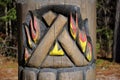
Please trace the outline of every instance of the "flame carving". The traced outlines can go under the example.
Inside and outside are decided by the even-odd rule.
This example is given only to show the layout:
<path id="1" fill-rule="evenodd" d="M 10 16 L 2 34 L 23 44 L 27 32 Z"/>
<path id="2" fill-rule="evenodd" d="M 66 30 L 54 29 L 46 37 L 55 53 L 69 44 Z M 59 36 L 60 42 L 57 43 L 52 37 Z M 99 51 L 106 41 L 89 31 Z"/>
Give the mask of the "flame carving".
<path id="1" fill-rule="evenodd" d="M 30 56 L 30 55 L 26 47 L 25 49 L 24 58 L 26 62 L 29 58 Z"/>
<path id="2" fill-rule="evenodd" d="M 81 48 L 82 52 L 84 52 L 85 54 L 87 42 L 87 37 L 85 31 L 83 30 L 85 29 L 79 31 L 79 44 Z"/>
<path id="3" fill-rule="evenodd" d="M 25 29 L 28 42 L 28 43 L 30 47 L 30 48 L 34 48 L 35 46 L 35 45 L 31 39 L 28 27 L 25 25 Z"/>
<path id="4" fill-rule="evenodd" d="M 77 29 L 78 22 L 76 22 L 77 24 L 75 24 L 75 22 L 73 18 L 71 13 L 70 15 L 70 32 L 74 40 L 76 39 L 77 35 Z M 75 20 L 77 21 L 77 19 Z"/>
<path id="5" fill-rule="evenodd" d="M 93 60 L 92 59 L 92 47 L 90 43 L 88 41 L 87 46 L 86 57 L 88 60 L 89 61 Z"/>
<path id="6" fill-rule="evenodd" d="M 78 16 L 76 12 L 76 27 L 78 30 Z"/>
<path id="7" fill-rule="evenodd" d="M 33 20 L 31 18 L 30 23 L 30 25 L 32 38 L 35 43 L 37 43 L 40 38 L 40 25 L 36 17 L 34 15 Z"/>
<path id="8" fill-rule="evenodd" d="M 56 41 L 54 48 L 50 51 L 50 55 L 53 56 L 63 56 L 64 55 L 64 51 L 60 48 L 59 50 L 58 43 Z"/>
<path id="9" fill-rule="evenodd" d="M 75 40 L 77 36 L 77 32 L 79 31 L 78 36 L 77 40 L 78 38 L 78 43 L 81 48 L 82 52 L 86 53 L 85 52 L 86 50 L 87 40 L 86 31 L 85 33 L 84 26 L 82 30 L 79 30 L 78 27 L 79 26 L 78 23 L 78 16 L 76 12 L 76 25 L 74 20 L 71 13 L 70 16 L 70 32 L 74 40 Z"/>

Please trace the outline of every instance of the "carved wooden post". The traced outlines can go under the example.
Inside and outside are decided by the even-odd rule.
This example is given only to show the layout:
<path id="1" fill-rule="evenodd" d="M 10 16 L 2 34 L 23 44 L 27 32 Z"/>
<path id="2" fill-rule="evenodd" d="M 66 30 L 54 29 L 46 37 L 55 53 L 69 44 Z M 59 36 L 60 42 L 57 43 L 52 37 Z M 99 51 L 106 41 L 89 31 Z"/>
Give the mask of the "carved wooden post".
<path id="1" fill-rule="evenodd" d="M 19 80 L 95 80 L 95 45 L 96 31 L 95 8 L 95 0 L 62 0 L 64 1 L 58 0 L 52 0 L 48 1 L 44 0 L 19 0 L 17 6 L 19 33 L 19 45 L 18 49 L 19 49 L 18 53 L 19 73 Z"/>

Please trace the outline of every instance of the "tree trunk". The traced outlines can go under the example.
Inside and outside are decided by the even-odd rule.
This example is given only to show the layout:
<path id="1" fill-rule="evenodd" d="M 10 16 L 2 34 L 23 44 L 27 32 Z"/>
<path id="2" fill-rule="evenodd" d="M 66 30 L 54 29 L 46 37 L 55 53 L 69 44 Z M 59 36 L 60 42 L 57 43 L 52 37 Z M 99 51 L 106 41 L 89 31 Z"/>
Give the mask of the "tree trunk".
<path id="1" fill-rule="evenodd" d="M 12 29 L 11 20 L 9 20 L 9 34 L 11 40 L 12 38 Z"/>
<path id="2" fill-rule="evenodd" d="M 22 2 L 18 2 L 17 7 L 18 20 L 19 32 L 18 55 L 19 71 L 19 80 L 95 80 L 95 62 L 96 56 L 95 58 L 96 28 L 96 10 L 95 0 L 52 0 L 48 1 L 44 0 L 26 0 Z"/>
<path id="3" fill-rule="evenodd" d="M 7 37 L 8 35 L 8 22 L 6 21 L 5 23 L 6 35 Z M 7 7 L 5 7 L 5 17 L 7 14 Z"/>
<path id="4" fill-rule="evenodd" d="M 113 54 L 113 61 L 118 62 L 120 63 L 120 0 L 117 0 L 116 14 L 115 28 L 114 33 L 114 41 Z"/>

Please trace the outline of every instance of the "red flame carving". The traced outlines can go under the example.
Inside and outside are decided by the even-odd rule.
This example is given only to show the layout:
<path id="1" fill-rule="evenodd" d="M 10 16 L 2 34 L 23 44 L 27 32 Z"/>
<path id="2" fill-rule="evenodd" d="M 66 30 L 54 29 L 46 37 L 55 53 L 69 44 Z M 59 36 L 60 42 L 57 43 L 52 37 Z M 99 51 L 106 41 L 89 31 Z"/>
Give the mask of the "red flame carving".
<path id="1" fill-rule="evenodd" d="M 77 28 L 78 22 L 76 25 L 74 20 L 71 13 L 70 15 L 70 31 L 73 38 L 74 39 L 76 39 L 77 35 Z M 77 20 L 77 19 L 76 18 L 76 20 Z"/>
<path id="2" fill-rule="evenodd" d="M 40 25 L 36 17 L 34 15 L 33 20 L 30 21 L 30 25 L 32 38 L 35 43 L 37 43 L 40 37 Z"/>

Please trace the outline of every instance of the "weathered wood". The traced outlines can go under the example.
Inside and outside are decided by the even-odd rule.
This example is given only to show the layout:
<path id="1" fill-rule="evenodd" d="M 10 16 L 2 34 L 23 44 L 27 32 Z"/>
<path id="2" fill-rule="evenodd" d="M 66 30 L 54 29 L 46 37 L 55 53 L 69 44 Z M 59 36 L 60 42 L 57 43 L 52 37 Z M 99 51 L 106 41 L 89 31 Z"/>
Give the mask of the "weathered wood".
<path id="1" fill-rule="evenodd" d="M 54 0 L 54 5 L 64 4 L 64 0 Z"/>
<path id="2" fill-rule="evenodd" d="M 24 50 L 23 45 L 23 33 L 22 29 L 23 31 L 22 22 L 22 13 L 21 15 L 22 8 L 21 4 L 19 4 L 15 7 L 19 8 L 19 10 L 17 10 L 17 17 L 18 25 L 17 23 L 19 36 L 18 39 L 18 46 L 19 44 L 18 49 L 18 57 L 19 55 L 18 59 L 18 63 L 19 65 L 23 65 L 24 61 L 23 63 L 23 52 L 24 54 L 23 48 Z"/>
<path id="3" fill-rule="evenodd" d="M 94 67 L 92 66 L 93 67 L 89 67 L 89 69 L 85 72 L 86 74 L 85 78 L 86 76 L 86 80 L 95 80 L 96 76 L 95 78 L 96 74 L 96 72 Z"/>
<path id="4" fill-rule="evenodd" d="M 84 72 L 80 71 L 76 71 L 70 72 L 71 71 L 67 72 L 61 72 L 59 75 L 59 80 L 83 80 L 83 74 L 82 73 Z"/>
<path id="5" fill-rule="evenodd" d="M 37 78 L 36 73 L 33 71 L 27 70 L 23 70 L 23 73 L 22 80 L 36 80 Z"/>
<path id="6" fill-rule="evenodd" d="M 56 80 L 56 74 L 53 72 L 41 72 L 40 71 L 38 80 Z"/>
<path id="7" fill-rule="evenodd" d="M 48 56 L 45 60 L 41 66 L 41 67 L 46 68 L 62 68 L 73 67 L 74 65 L 67 56 Z"/>
<path id="8" fill-rule="evenodd" d="M 50 26 L 57 16 L 56 15 L 56 14 L 51 11 L 48 12 L 43 15 L 43 17 L 44 19 L 48 25 L 49 26 Z"/>
<path id="9" fill-rule="evenodd" d="M 97 29 L 95 28 L 96 26 L 96 22 L 95 24 L 96 20 L 96 12 L 95 14 L 96 10 L 96 6 L 95 8 L 96 4 L 95 5 L 96 1 L 97 0 L 61 0 L 63 1 L 59 0 L 49 0 L 51 1 L 47 0 L 24 0 L 24 4 L 22 6 L 24 7 L 21 9 L 25 9 L 23 13 L 22 15 L 26 15 L 27 14 L 23 14 L 25 13 L 29 10 L 37 9 L 41 7 L 42 6 L 46 5 L 50 5 L 57 4 L 55 5 L 59 4 L 63 4 L 76 5 L 80 7 L 80 9 L 83 19 L 88 18 L 88 15 L 85 14 L 89 14 L 93 16 L 91 16 L 93 21 L 94 21 L 94 24 L 93 23 L 89 23 L 94 25 L 95 26 L 91 26 L 94 28 L 92 29 Z M 93 9 L 95 11 L 90 11 L 89 8 Z M 19 0 L 17 1 L 20 3 L 21 3 Z M 90 5 L 92 6 L 87 6 Z M 24 16 L 22 17 L 25 18 Z M 95 32 L 97 31 L 92 31 Z M 85 15 L 87 16 L 84 16 Z"/>
<path id="10" fill-rule="evenodd" d="M 33 54 L 28 63 L 29 66 L 39 67 L 45 58 L 54 41 L 57 37 L 63 28 L 67 21 L 67 18 L 61 15 L 59 15 L 56 20 L 47 33 L 44 37 L 41 42 L 37 47 Z"/>
<path id="11" fill-rule="evenodd" d="M 90 34 L 92 38 L 94 50 L 93 48 L 94 56 L 96 53 L 96 47 L 95 49 L 96 45 L 96 3 L 95 5 L 96 1 L 97 0 L 61 0 L 63 1 L 59 0 L 49 0 L 51 1 L 47 0 L 34 0 L 36 1 L 32 0 L 27 1 L 29 0 L 25 0 L 24 3 L 23 5 L 22 3 L 22 14 L 23 18 L 22 16 L 22 22 L 24 22 L 26 14 L 27 14 L 28 10 L 32 10 L 41 8 L 41 6 L 50 5 L 64 4 L 71 5 L 76 5 L 80 7 L 80 11 L 83 19 L 88 18 L 89 22 L 88 20 L 90 27 Z M 19 4 L 21 2 L 18 0 Z"/>
<path id="12" fill-rule="evenodd" d="M 96 50 L 95 52 L 96 46 L 95 47 L 96 43 L 96 23 L 95 25 L 96 20 L 95 22 L 96 18 L 95 13 L 92 12 L 95 12 L 95 3 L 94 5 L 95 1 L 93 0 L 87 0 L 87 6 L 86 4 L 87 8 L 86 6 L 87 13 L 88 23 L 90 32 L 90 36 L 92 40 L 93 44 L 93 50 L 95 59 L 96 59 L 96 55 L 95 57 L 96 52 Z"/>
<path id="13" fill-rule="evenodd" d="M 65 30 L 67 29 L 64 29 L 60 36 L 59 35 L 58 39 L 62 46 L 65 50 L 66 51 L 68 56 L 69 56 L 76 66 L 78 66 L 87 65 L 88 63 L 80 51 L 76 44 L 71 38 L 67 31 Z"/>
<path id="14" fill-rule="evenodd" d="M 86 6 L 86 0 L 81 0 L 81 6 L 80 4 L 82 18 L 84 20 L 86 17 L 87 19 L 86 11 L 87 7 L 86 9 L 87 4 Z"/>
<path id="15" fill-rule="evenodd" d="M 24 41 L 21 40 L 25 39 L 23 37 L 24 33 L 21 32 L 23 31 L 20 31 L 21 36 L 20 37 L 20 44 L 19 49 L 21 50 L 19 53 L 20 56 L 19 63 L 20 66 L 24 66 L 20 74 L 19 75 L 19 80 L 62 80 L 84 80 L 82 79 L 89 80 L 95 80 L 95 69 L 93 68 L 95 65 L 94 66 L 90 65 L 95 63 L 93 62 L 88 62 L 85 57 L 86 56 L 82 54 L 76 43 L 77 42 L 73 40 L 69 34 L 66 29 L 66 27 L 63 29 L 65 23 L 67 23 L 66 18 L 65 19 L 65 20 L 59 18 L 57 22 L 57 20 L 52 22 L 52 20 L 47 24 L 50 26 L 48 31 L 41 39 L 39 44 L 36 44 L 38 48 L 31 50 L 31 53 L 33 53 L 30 59 L 29 61 L 28 59 L 28 64 L 24 64 L 23 57 L 22 59 L 23 55 Z M 43 13 L 47 13 L 45 12 L 40 10 L 40 14 L 37 13 L 39 13 L 39 9 L 43 9 L 43 5 L 45 8 L 45 6 L 52 5 L 52 8 L 48 8 L 52 11 L 57 13 L 55 14 L 62 14 L 67 17 L 69 17 L 69 13 L 71 12 L 75 14 L 76 13 L 75 8 L 79 9 L 77 6 L 80 7 L 80 14 L 82 15 L 82 20 L 85 20 L 83 19 L 88 18 L 88 24 L 90 32 L 90 36 L 92 37 L 92 40 L 94 48 L 94 52 L 95 54 L 96 32 L 96 10 L 95 12 L 96 7 L 95 0 L 16 0 L 19 1 L 23 1 L 22 5 L 21 3 L 20 6 L 20 12 L 19 10 L 20 16 L 19 14 L 20 30 L 22 30 L 23 30 L 22 23 L 26 22 L 26 16 L 29 10 L 33 10 L 33 12 L 36 11 L 37 15 L 42 21 L 41 16 L 43 16 Z M 57 39 L 62 49 L 64 50 L 65 54 L 64 56 L 50 56 L 49 53 L 56 39 Z M 66 5 L 74 5 L 76 6 L 69 7 L 66 8 Z M 32 67 L 37 68 L 37 73 L 34 71 Z M 47 16 L 45 21 L 49 19 L 48 18 Z M 29 67 L 30 68 L 29 70 L 25 67 Z M 69 27 L 69 25 L 67 25 L 67 30 Z M 55 6 L 57 5 L 62 5 L 60 6 Z M 23 79 L 20 77 L 24 77 Z M 57 28 L 61 27 L 60 28 L 60 29 Z M 49 68 L 53 67 L 52 68 L 52 69 Z M 69 62 L 71 61 L 72 63 Z M 61 33 L 62 31 L 62 35 Z"/>

